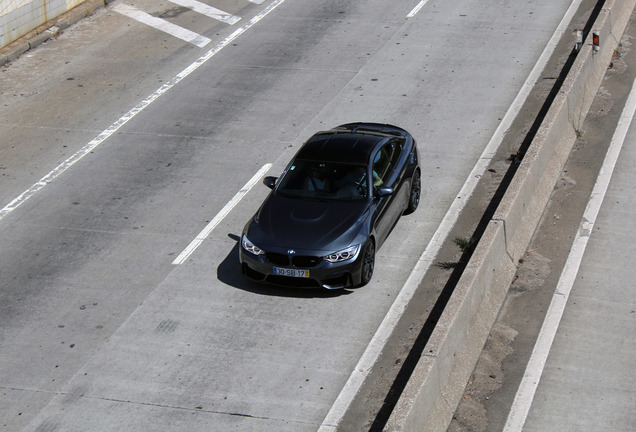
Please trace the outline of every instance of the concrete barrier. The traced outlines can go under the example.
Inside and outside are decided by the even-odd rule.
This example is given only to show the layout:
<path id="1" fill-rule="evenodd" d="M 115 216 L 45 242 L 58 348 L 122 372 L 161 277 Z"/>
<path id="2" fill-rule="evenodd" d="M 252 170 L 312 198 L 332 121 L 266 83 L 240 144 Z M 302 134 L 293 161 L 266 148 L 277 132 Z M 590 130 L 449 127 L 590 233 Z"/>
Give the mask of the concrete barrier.
<path id="1" fill-rule="evenodd" d="M 413 432 L 446 431 L 500 309 L 516 271 L 516 265 L 528 246 L 587 114 L 636 4 L 636 0 L 607 0 L 591 31 L 600 35 L 600 50 L 594 53 L 590 33 L 536 135 L 492 220 L 487 227 L 432 334 L 412 375 L 384 429 L 388 432 Z"/>

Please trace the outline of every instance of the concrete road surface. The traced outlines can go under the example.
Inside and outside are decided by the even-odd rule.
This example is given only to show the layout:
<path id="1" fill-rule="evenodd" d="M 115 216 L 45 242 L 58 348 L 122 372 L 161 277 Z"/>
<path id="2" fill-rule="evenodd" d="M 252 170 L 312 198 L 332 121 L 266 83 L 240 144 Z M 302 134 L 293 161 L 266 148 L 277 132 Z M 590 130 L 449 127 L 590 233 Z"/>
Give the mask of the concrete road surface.
<path id="1" fill-rule="evenodd" d="M 327 0 L 209 1 L 205 3 L 240 19 L 220 20 L 175 2 L 118 0 L 0 70 L 0 309 L 0 427 L 7 431 L 166 430 L 314 431 L 319 428 L 374 336 L 424 251 L 452 205 L 467 199 L 459 194 L 475 166 L 491 157 L 507 127 L 504 120 L 514 118 L 513 100 L 532 83 L 528 78 L 573 2 L 567 0 L 545 2 L 372 0 L 331 1 Z M 261 183 L 246 187 L 262 168 L 277 176 L 301 143 L 317 130 L 353 121 L 394 122 L 417 137 L 423 161 L 423 200 L 418 212 L 402 219 L 378 254 L 375 277 L 364 289 L 330 293 L 281 290 L 250 283 L 240 273 L 237 259 L 238 235 L 268 191 Z M 185 261 L 173 262 L 212 221 L 215 227 Z M 424 287 L 427 301 L 434 302 L 435 287 Z"/>

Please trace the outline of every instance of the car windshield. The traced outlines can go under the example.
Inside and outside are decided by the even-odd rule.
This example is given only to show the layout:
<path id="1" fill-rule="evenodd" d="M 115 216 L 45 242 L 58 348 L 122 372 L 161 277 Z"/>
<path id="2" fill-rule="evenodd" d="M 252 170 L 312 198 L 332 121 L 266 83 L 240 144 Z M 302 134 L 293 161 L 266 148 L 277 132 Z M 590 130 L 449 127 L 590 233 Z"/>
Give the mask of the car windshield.
<path id="1" fill-rule="evenodd" d="M 368 173 L 365 166 L 300 160 L 296 160 L 281 177 L 276 192 L 291 197 L 335 201 L 345 201 L 360 200 L 365 198 L 369 195 L 368 184 Z"/>

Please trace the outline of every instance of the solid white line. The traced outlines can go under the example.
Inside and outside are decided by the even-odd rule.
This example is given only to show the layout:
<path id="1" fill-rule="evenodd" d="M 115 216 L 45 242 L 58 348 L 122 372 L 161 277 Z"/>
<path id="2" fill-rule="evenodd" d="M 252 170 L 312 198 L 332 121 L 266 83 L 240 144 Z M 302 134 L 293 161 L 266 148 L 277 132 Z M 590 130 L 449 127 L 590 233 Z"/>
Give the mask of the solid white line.
<path id="1" fill-rule="evenodd" d="M 212 41 L 206 37 L 169 22 L 163 19 L 155 17 L 132 6 L 121 3 L 119 3 L 112 7 L 117 12 L 128 17 L 178 38 L 202 48 Z"/>
<path id="2" fill-rule="evenodd" d="M 53 181 L 107 139 L 119 129 L 157 99 L 209 60 L 224 48 L 279 6 L 286 0 L 276 0 L 250 20 L 248 24 L 238 29 L 193 63 L 149 96 L 78 151 L 13 200 L 0 210 L 0 221 L 9 214 Z"/>
<path id="3" fill-rule="evenodd" d="M 190 9 L 196 12 L 207 16 L 222 22 L 232 25 L 239 21 L 241 17 L 238 17 L 213 7 L 201 2 L 194 0 L 170 0 L 171 2 Z"/>
<path id="4" fill-rule="evenodd" d="M 477 186 L 479 180 L 484 174 L 502 141 L 505 133 L 509 128 L 539 77 L 582 0 L 577 0 L 572 3 L 522 87 L 483 152 L 439 226 L 395 300 L 336 400 L 319 428 L 317 432 L 335 432 L 346 412 L 382 351 L 424 275 L 429 269 L 464 207 Z"/>
<path id="5" fill-rule="evenodd" d="M 191 255 L 210 234 L 214 229 L 229 213 L 263 176 L 271 168 L 272 164 L 268 163 L 261 168 L 248 182 L 225 206 L 200 233 L 195 238 L 172 263 L 174 265 L 180 265 Z"/>
<path id="6" fill-rule="evenodd" d="M 584 255 L 591 234 L 603 201 L 607 192 L 613 172 L 627 133 L 636 110 L 636 81 L 635 81 L 618 123 L 600 172 L 582 218 L 581 223 L 562 273 L 534 348 L 509 413 L 504 432 L 521 432 L 526 420 L 538 386 L 553 342 Z"/>
<path id="7" fill-rule="evenodd" d="M 407 15 L 407 18 L 411 18 L 415 16 L 425 5 L 428 1 L 429 0 L 421 0 L 419 4 L 415 6 L 411 12 Z"/>

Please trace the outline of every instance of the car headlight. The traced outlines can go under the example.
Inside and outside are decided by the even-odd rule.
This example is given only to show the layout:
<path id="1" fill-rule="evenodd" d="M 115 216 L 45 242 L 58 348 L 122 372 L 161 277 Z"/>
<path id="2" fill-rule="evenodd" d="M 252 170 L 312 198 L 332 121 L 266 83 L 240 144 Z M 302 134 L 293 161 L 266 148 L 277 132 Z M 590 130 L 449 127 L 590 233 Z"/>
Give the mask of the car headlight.
<path id="1" fill-rule="evenodd" d="M 339 251 L 328 255 L 324 257 L 325 260 L 332 263 L 340 262 L 348 260 L 353 259 L 357 256 L 360 246 L 359 245 L 355 245 Z"/>
<path id="2" fill-rule="evenodd" d="M 264 251 L 255 245 L 244 235 L 243 234 L 242 241 L 242 247 L 248 252 L 249 252 L 254 255 L 259 255 L 264 254 Z"/>

